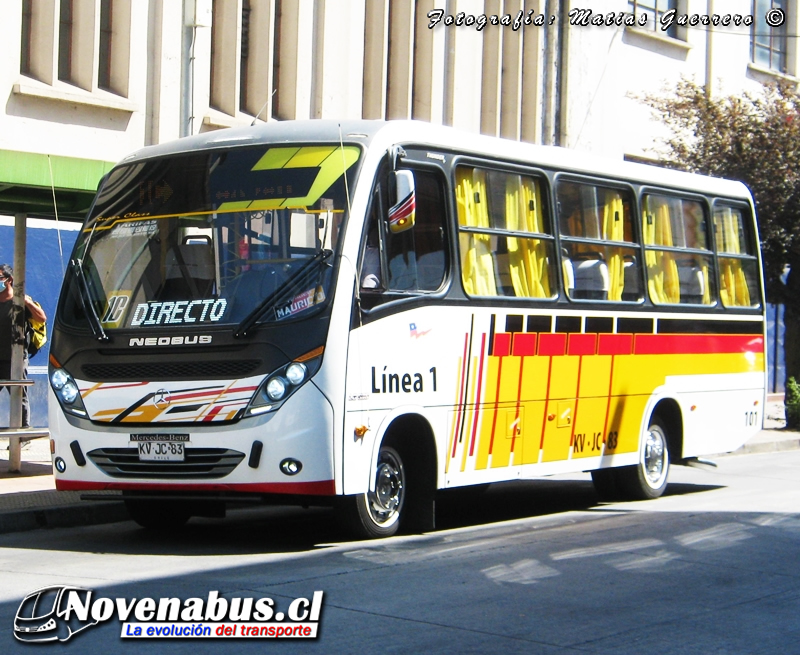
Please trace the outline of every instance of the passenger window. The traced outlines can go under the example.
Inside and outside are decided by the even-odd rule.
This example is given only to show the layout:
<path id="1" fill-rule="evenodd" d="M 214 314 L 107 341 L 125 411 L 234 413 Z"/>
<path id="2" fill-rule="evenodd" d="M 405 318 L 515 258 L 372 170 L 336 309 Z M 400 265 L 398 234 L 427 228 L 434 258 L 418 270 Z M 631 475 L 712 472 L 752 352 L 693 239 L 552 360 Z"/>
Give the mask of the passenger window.
<path id="1" fill-rule="evenodd" d="M 524 175 L 464 166 L 456 168 L 456 194 L 459 228 L 459 245 L 462 270 L 462 283 L 467 294 L 471 296 L 504 296 L 534 298 L 551 298 L 555 296 L 553 268 L 554 262 L 554 240 L 547 226 L 542 184 L 540 180 Z"/>
<path id="2" fill-rule="evenodd" d="M 366 300 L 365 306 L 369 307 L 394 297 L 399 293 L 423 293 L 438 291 L 444 284 L 447 268 L 446 211 L 441 177 L 431 172 L 414 170 L 416 217 L 413 227 L 397 232 L 390 230 L 388 224 L 388 170 L 382 173 L 374 191 L 359 270 L 360 286 Z"/>
<path id="3" fill-rule="evenodd" d="M 727 307 L 759 307 L 759 279 L 758 262 L 753 241 L 750 237 L 747 229 L 749 213 L 739 208 L 724 206 L 716 206 L 714 212 L 714 226 L 719 268 L 720 288 L 720 295 L 723 305 Z"/>
<path id="4" fill-rule="evenodd" d="M 716 289 L 713 273 L 713 260 L 710 250 L 705 205 L 698 201 L 670 196 L 645 193 L 643 200 L 642 231 L 644 241 L 648 288 L 651 301 L 657 304 L 695 304 L 710 305 L 716 303 Z"/>
<path id="5" fill-rule="evenodd" d="M 565 289 L 569 298 L 577 300 L 605 300 L 629 302 L 642 301 L 641 264 L 640 248 L 634 241 L 632 218 L 632 194 L 627 190 L 562 180 L 557 185 L 557 206 L 562 248 L 562 270 Z"/>

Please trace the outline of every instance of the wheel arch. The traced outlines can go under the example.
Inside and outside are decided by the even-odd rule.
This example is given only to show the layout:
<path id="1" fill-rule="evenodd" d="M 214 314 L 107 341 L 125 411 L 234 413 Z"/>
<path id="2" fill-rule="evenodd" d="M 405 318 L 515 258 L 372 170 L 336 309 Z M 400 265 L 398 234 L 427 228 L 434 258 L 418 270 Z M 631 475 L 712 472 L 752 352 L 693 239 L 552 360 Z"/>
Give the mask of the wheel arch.
<path id="1" fill-rule="evenodd" d="M 390 417 L 385 428 L 379 438 L 375 442 L 372 458 L 371 470 L 375 470 L 380 449 L 384 445 L 394 448 L 417 474 L 422 475 L 422 482 L 436 488 L 438 480 L 438 458 L 434 433 L 433 429 L 428 419 L 420 413 L 415 411 L 409 411 Z M 374 479 L 370 480 L 371 491 L 374 485 Z"/>
<path id="2" fill-rule="evenodd" d="M 680 405 L 675 399 L 667 397 L 661 399 L 656 403 L 651 412 L 646 427 L 652 423 L 654 419 L 658 419 L 666 430 L 670 460 L 673 464 L 679 462 L 683 456 L 683 414 Z"/>

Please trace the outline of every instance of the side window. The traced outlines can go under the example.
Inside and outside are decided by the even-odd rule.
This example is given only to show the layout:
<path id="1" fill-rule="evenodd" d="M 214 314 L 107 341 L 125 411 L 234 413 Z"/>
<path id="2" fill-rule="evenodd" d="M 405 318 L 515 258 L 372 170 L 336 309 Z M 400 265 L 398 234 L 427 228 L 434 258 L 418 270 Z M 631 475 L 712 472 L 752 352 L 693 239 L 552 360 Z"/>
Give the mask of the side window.
<path id="1" fill-rule="evenodd" d="M 750 236 L 748 229 L 750 213 L 738 207 L 716 206 L 714 212 L 714 225 L 716 248 L 718 256 L 720 287 L 720 295 L 723 305 L 727 307 L 759 307 L 759 284 L 758 261 L 755 250 L 756 246 Z"/>
<path id="2" fill-rule="evenodd" d="M 554 240 L 547 226 L 542 182 L 530 176 L 459 165 L 456 170 L 456 195 L 459 229 L 459 242 L 463 287 L 469 296 L 506 296 L 532 298 L 551 298 L 555 296 L 554 255 Z"/>
<path id="3" fill-rule="evenodd" d="M 641 252 L 633 236 L 632 207 L 632 194 L 627 190 L 577 182 L 560 180 L 557 185 L 557 209 L 562 249 L 562 264 L 564 283 L 568 297 L 577 300 L 603 300 L 637 302 L 642 301 L 641 266 Z"/>
<path id="4" fill-rule="evenodd" d="M 645 250 L 648 290 L 652 302 L 658 304 L 697 304 L 710 305 L 716 303 L 716 289 L 713 272 L 713 261 L 709 240 L 705 205 L 699 201 L 657 194 L 644 194 L 643 201 L 642 230 Z"/>
<path id="5" fill-rule="evenodd" d="M 359 277 L 362 291 L 368 295 L 391 293 L 394 298 L 398 292 L 413 293 L 435 292 L 441 288 L 445 280 L 447 268 L 446 212 L 443 185 L 440 176 L 430 172 L 413 170 L 414 184 L 415 220 L 411 227 L 398 231 L 390 230 L 388 223 L 389 188 L 388 179 L 390 174 L 387 170 L 380 173 L 373 195 L 362 254 Z M 376 304 L 382 300 L 375 297 L 366 304 Z"/>

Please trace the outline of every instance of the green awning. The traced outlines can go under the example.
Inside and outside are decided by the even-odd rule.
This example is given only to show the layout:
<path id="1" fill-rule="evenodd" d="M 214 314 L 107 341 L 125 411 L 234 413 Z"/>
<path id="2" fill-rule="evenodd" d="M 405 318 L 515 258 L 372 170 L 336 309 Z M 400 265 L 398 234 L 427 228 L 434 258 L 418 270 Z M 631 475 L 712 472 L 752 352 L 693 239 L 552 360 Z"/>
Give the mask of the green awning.
<path id="1" fill-rule="evenodd" d="M 113 167 L 114 163 L 87 159 L 5 150 L 0 150 L 0 214 L 12 214 L 23 211 L 31 216 L 48 217 L 55 216 L 53 197 L 54 189 L 58 217 L 67 220 L 83 220 L 94 196 L 100 179 Z"/>

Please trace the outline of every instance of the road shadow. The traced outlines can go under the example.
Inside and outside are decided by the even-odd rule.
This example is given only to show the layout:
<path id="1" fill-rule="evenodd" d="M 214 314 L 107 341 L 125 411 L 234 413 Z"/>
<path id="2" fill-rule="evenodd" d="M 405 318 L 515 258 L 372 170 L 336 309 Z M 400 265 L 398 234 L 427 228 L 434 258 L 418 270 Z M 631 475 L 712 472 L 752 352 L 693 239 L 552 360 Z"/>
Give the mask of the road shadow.
<path id="1" fill-rule="evenodd" d="M 63 536 L 55 547 L 59 550 L 85 552 L 89 543 L 94 551 L 135 555 L 206 556 L 293 553 L 312 551 L 333 544 L 355 541 L 331 507 L 258 506 L 232 508 L 225 518 L 193 518 L 181 528 L 159 531 L 145 530 L 132 521 L 86 527 L 79 530 L 61 529 Z M 576 511 L 605 511 L 613 506 L 600 501 L 590 480 L 565 480 L 542 479 L 491 484 L 439 492 L 436 501 L 436 531 L 479 526 L 498 522 L 553 515 Z M 2 535 L 0 543 L 13 547 L 38 547 L 37 531 Z M 678 496 L 714 490 L 717 486 L 674 483 L 668 487 L 667 495 Z"/>

